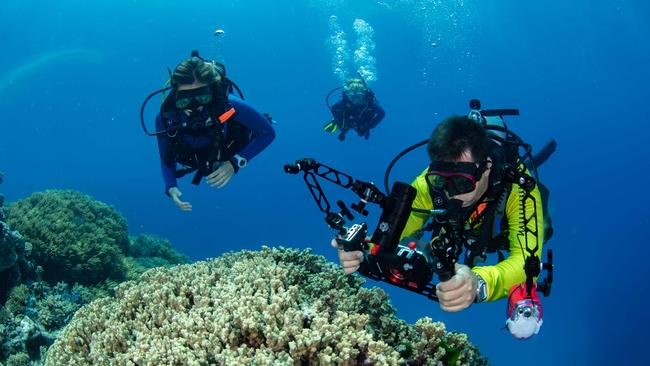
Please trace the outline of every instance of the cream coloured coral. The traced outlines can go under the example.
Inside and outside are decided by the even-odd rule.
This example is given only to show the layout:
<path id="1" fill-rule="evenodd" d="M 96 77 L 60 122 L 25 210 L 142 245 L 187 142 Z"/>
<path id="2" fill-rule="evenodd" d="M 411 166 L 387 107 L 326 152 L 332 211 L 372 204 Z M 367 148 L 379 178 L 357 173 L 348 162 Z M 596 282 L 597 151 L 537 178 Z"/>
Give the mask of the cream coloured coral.
<path id="1" fill-rule="evenodd" d="M 246 251 L 227 254 L 217 259 L 169 268 L 159 268 L 148 271 L 136 282 L 130 281 L 117 287 L 115 298 L 97 300 L 79 311 L 48 353 L 47 365 L 396 365 L 410 361 L 414 364 L 437 364 L 441 361 L 457 364 L 479 364 L 483 362 L 465 337 L 445 332 L 444 325 L 424 319 L 413 327 L 396 318 L 382 290 L 361 288 L 361 280 L 355 276 L 344 276 L 341 271 L 322 257 L 312 255 L 309 250 L 301 251 L 280 248 L 274 249 L 264 247 L 260 252 Z"/>

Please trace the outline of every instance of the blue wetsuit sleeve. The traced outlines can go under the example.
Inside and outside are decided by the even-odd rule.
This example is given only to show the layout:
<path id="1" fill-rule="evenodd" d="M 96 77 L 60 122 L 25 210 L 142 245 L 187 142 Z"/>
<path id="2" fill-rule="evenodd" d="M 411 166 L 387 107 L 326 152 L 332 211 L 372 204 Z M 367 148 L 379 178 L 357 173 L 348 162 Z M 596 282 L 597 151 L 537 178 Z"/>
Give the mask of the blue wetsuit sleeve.
<path id="1" fill-rule="evenodd" d="M 367 128 L 371 129 L 375 127 L 382 121 L 385 116 L 385 112 L 383 108 L 377 103 L 375 102 L 373 105 L 374 114 L 372 118 L 368 123 L 369 127 Z"/>
<path id="2" fill-rule="evenodd" d="M 169 148 L 169 137 L 165 134 L 160 134 L 162 135 L 157 135 L 157 139 L 159 152 L 161 169 L 164 183 L 165 183 L 165 194 L 169 195 L 168 190 L 173 187 L 177 187 L 177 180 L 175 174 L 176 169 L 175 164 L 171 165 L 167 165 L 165 157 L 167 156 Z M 156 131 L 160 131 L 164 129 L 162 118 L 159 113 L 156 118 Z"/>
<path id="3" fill-rule="evenodd" d="M 275 139 L 275 132 L 271 124 L 268 119 L 256 110 L 248 103 L 240 99 L 230 95 L 229 100 L 236 111 L 234 117 L 238 123 L 240 123 L 250 129 L 253 133 L 254 139 L 237 154 L 249 161 L 256 156 L 267 147 Z"/>

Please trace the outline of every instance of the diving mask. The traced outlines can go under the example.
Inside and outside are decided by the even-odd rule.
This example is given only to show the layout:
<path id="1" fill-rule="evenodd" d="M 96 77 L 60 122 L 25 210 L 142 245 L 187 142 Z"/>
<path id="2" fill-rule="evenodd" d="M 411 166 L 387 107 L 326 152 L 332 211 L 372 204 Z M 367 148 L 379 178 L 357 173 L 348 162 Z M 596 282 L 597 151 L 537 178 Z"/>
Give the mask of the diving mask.
<path id="1" fill-rule="evenodd" d="M 447 162 L 434 161 L 430 165 L 425 177 L 430 188 L 440 191 L 444 191 L 450 197 L 471 192 L 476 189 L 477 182 L 479 181 L 487 166 L 485 162 L 481 163 L 477 167 L 476 163 L 464 162 Z"/>
<path id="2" fill-rule="evenodd" d="M 346 92 L 346 94 L 348 98 L 352 103 L 357 103 L 355 104 L 361 103 L 365 100 L 366 96 L 366 92 L 363 90 L 353 90 L 355 91 L 350 91 Z"/>
<path id="3" fill-rule="evenodd" d="M 212 92 L 208 86 L 203 87 L 194 89 L 186 90 L 180 90 L 176 92 L 176 99 L 175 104 L 177 108 L 182 109 L 195 109 L 200 106 L 204 106 L 208 104 L 212 101 Z"/>

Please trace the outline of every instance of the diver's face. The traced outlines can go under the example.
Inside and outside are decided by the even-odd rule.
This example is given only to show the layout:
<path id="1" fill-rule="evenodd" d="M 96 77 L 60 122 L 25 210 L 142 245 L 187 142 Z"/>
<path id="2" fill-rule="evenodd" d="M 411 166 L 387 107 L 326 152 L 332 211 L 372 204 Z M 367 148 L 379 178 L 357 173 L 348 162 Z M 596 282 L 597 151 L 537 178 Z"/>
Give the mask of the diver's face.
<path id="1" fill-rule="evenodd" d="M 209 85 L 208 84 L 198 81 L 194 81 L 193 83 L 189 84 L 179 84 L 177 87 L 177 91 L 181 92 L 185 92 L 192 91 L 207 87 Z M 192 110 L 191 108 L 183 109 L 184 113 L 189 116 L 191 114 Z M 199 112 L 203 111 L 204 107 L 203 105 L 199 105 L 195 110 Z"/>
<path id="2" fill-rule="evenodd" d="M 353 91 L 345 92 L 348 98 L 352 104 L 361 104 L 364 102 L 366 93 L 362 90 L 357 90 Z"/>
<path id="3" fill-rule="evenodd" d="M 462 207 L 468 207 L 473 205 L 484 195 L 487 190 L 489 182 L 489 175 L 491 170 L 492 162 L 490 158 L 488 158 L 488 163 L 487 167 L 483 173 L 481 177 L 476 184 L 476 188 L 472 191 L 467 193 L 455 195 L 449 198 L 459 200 L 463 202 Z M 475 163 L 478 167 L 478 163 L 474 159 L 470 151 L 467 148 L 463 153 L 459 159 L 454 162 L 464 162 Z"/>

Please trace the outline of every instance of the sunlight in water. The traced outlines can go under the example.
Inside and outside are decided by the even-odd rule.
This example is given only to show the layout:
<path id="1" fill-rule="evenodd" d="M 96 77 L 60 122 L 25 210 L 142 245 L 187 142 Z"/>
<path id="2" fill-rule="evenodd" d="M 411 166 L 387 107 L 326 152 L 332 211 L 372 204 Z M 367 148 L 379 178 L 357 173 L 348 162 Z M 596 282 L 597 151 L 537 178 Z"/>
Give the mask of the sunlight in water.
<path id="1" fill-rule="evenodd" d="M 98 62 L 100 58 L 99 54 L 93 51 L 85 49 L 65 49 L 42 54 L 30 59 L 10 70 L 6 73 L 4 77 L 0 78 L 0 94 L 4 93 L 10 88 L 17 86 L 26 79 L 40 72 L 50 66 L 56 66 L 63 62 L 71 61 L 76 62 L 90 62 L 94 63 Z"/>

